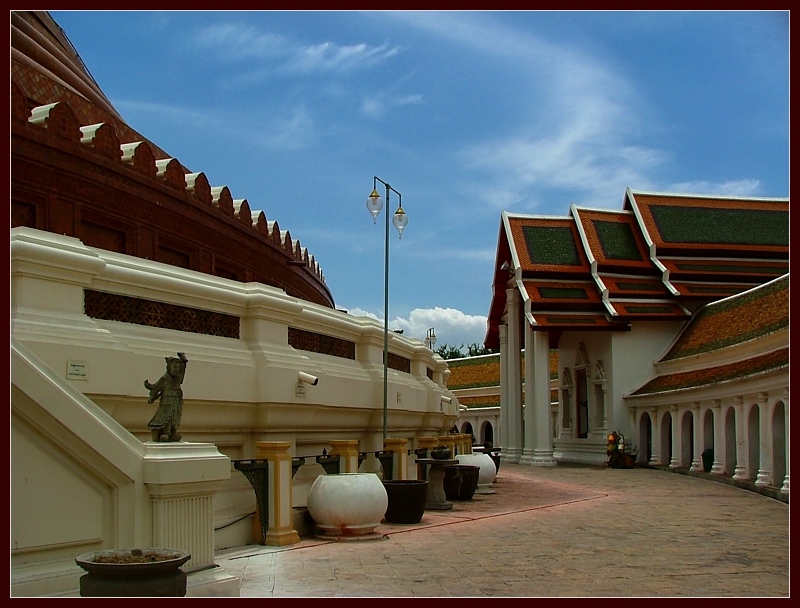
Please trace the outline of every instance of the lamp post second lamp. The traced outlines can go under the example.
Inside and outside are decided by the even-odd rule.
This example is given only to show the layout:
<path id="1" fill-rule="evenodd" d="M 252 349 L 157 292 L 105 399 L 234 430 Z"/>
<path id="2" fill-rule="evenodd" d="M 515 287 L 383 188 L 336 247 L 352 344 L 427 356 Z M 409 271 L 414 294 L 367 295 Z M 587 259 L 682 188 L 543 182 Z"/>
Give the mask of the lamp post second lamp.
<path id="1" fill-rule="evenodd" d="M 388 368 L 388 320 L 389 316 L 388 305 L 389 300 L 388 291 L 389 259 L 389 216 L 388 212 L 390 192 L 394 192 L 398 196 L 399 206 L 392 219 L 393 224 L 397 230 L 401 238 L 408 221 L 406 214 L 402 207 L 402 195 L 387 183 L 375 176 L 373 182 L 373 190 L 365 203 L 375 223 L 384 205 L 380 194 L 377 190 L 377 183 L 380 182 L 385 188 L 385 201 L 387 209 L 385 221 L 385 253 L 384 276 L 384 336 L 383 359 L 383 439 L 386 440 L 388 431 L 388 378 L 387 374 Z"/>

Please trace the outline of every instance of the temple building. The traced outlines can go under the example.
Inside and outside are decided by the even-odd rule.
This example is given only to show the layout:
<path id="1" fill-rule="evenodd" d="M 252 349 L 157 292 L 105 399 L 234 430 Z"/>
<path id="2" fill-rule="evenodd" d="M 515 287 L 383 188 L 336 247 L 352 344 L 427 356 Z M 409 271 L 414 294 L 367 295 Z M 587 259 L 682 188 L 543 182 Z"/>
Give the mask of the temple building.
<path id="1" fill-rule="evenodd" d="M 643 192 L 627 189 L 620 211 L 571 206 L 569 216 L 557 217 L 502 213 L 485 345 L 499 354 L 451 361 L 449 386 L 462 402 L 458 428 L 501 447 L 504 461 L 544 466 L 565 462 L 596 464 L 606 462 L 608 435 L 619 433 L 639 463 L 708 472 L 789 493 L 789 199 L 751 198 Z"/>

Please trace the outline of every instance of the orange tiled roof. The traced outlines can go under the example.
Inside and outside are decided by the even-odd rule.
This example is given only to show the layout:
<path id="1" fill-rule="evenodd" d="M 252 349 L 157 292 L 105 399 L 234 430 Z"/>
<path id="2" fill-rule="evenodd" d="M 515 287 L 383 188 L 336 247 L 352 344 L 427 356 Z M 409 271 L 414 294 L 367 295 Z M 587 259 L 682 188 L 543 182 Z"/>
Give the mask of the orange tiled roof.
<path id="1" fill-rule="evenodd" d="M 695 388 L 727 382 L 788 367 L 789 361 L 789 349 L 786 348 L 767 354 L 730 364 L 715 367 L 659 376 L 634 392 L 633 396 L 669 392 L 684 389 Z"/>
<path id="2" fill-rule="evenodd" d="M 789 326 L 789 275 L 785 276 L 758 288 L 706 306 L 698 312 L 663 359 L 668 360 L 676 359 L 714 350 L 756 338 Z"/>
<path id="3" fill-rule="evenodd" d="M 447 384 L 450 390 L 473 388 L 500 386 L 500 354 L 492 354 L 448 360 L 448 367 L 451 372 Z M 559 373 L 558 352 L 555 348 L 549 351 L 549 371 L 551 380 L 557 378 Z M 524 378 L 525 364 L 524 352 L 521 357 L 521 377 Z M 459 397 L 459 403 L 464 402 Z"/>

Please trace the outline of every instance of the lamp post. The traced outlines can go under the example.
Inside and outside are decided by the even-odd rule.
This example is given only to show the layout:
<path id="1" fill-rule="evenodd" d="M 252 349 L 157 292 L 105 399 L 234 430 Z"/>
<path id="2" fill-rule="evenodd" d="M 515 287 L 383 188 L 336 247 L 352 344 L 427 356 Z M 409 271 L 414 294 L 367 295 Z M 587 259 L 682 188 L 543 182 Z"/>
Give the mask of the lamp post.
<path id="1" fill-rule="evenodd" d="M 425 340 L 425 345 L 431 350 L 433 350 L 437 339 L 434 332 L 434 328 L 428 328 Z"/>
<path id="2" fill-rule="evenodd" d="M 383 207 L 383 202 L 377 188 L 378 181 L 385 186 L 385 201 L 387 209 L 385 223 L 385 253 L 384 276 L 384 335 L 383 358 L 383 438 L 385 443 L 388 432 L 388 331 L 388 320 L 389 316 L 388 305 L 389 301 L 388 290 L 389 262 L 389 215 L 388 211 L 390 191 L 398 195 L 399 205 L 392 219 L 393 223 L 401 238 L 408 221 L 406 214 L 402 207 L 402 195 L 388 184 L 376 176 L 373 177 L 373 190 L 365 203 L 375 222 Z"/>

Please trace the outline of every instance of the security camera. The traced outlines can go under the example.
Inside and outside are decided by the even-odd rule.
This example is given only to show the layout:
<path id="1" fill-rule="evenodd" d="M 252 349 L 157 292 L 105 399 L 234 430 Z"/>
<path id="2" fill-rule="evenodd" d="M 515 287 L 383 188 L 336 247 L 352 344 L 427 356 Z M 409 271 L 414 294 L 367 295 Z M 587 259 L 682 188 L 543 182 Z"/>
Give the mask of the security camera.
<path id="1" fill-rule="evenodd" d="M 299 381 L 309 384 L 314 386 L 318 384 L 318 377 L 312 375 L 304 372 L 299 372 L 298 377 Z"/>
<path id="2" fill-rule="evenodd" d="M 443 395 L 441 398 L 442 402 L 449 404 L 452 402 L 452 398 Z"/>

